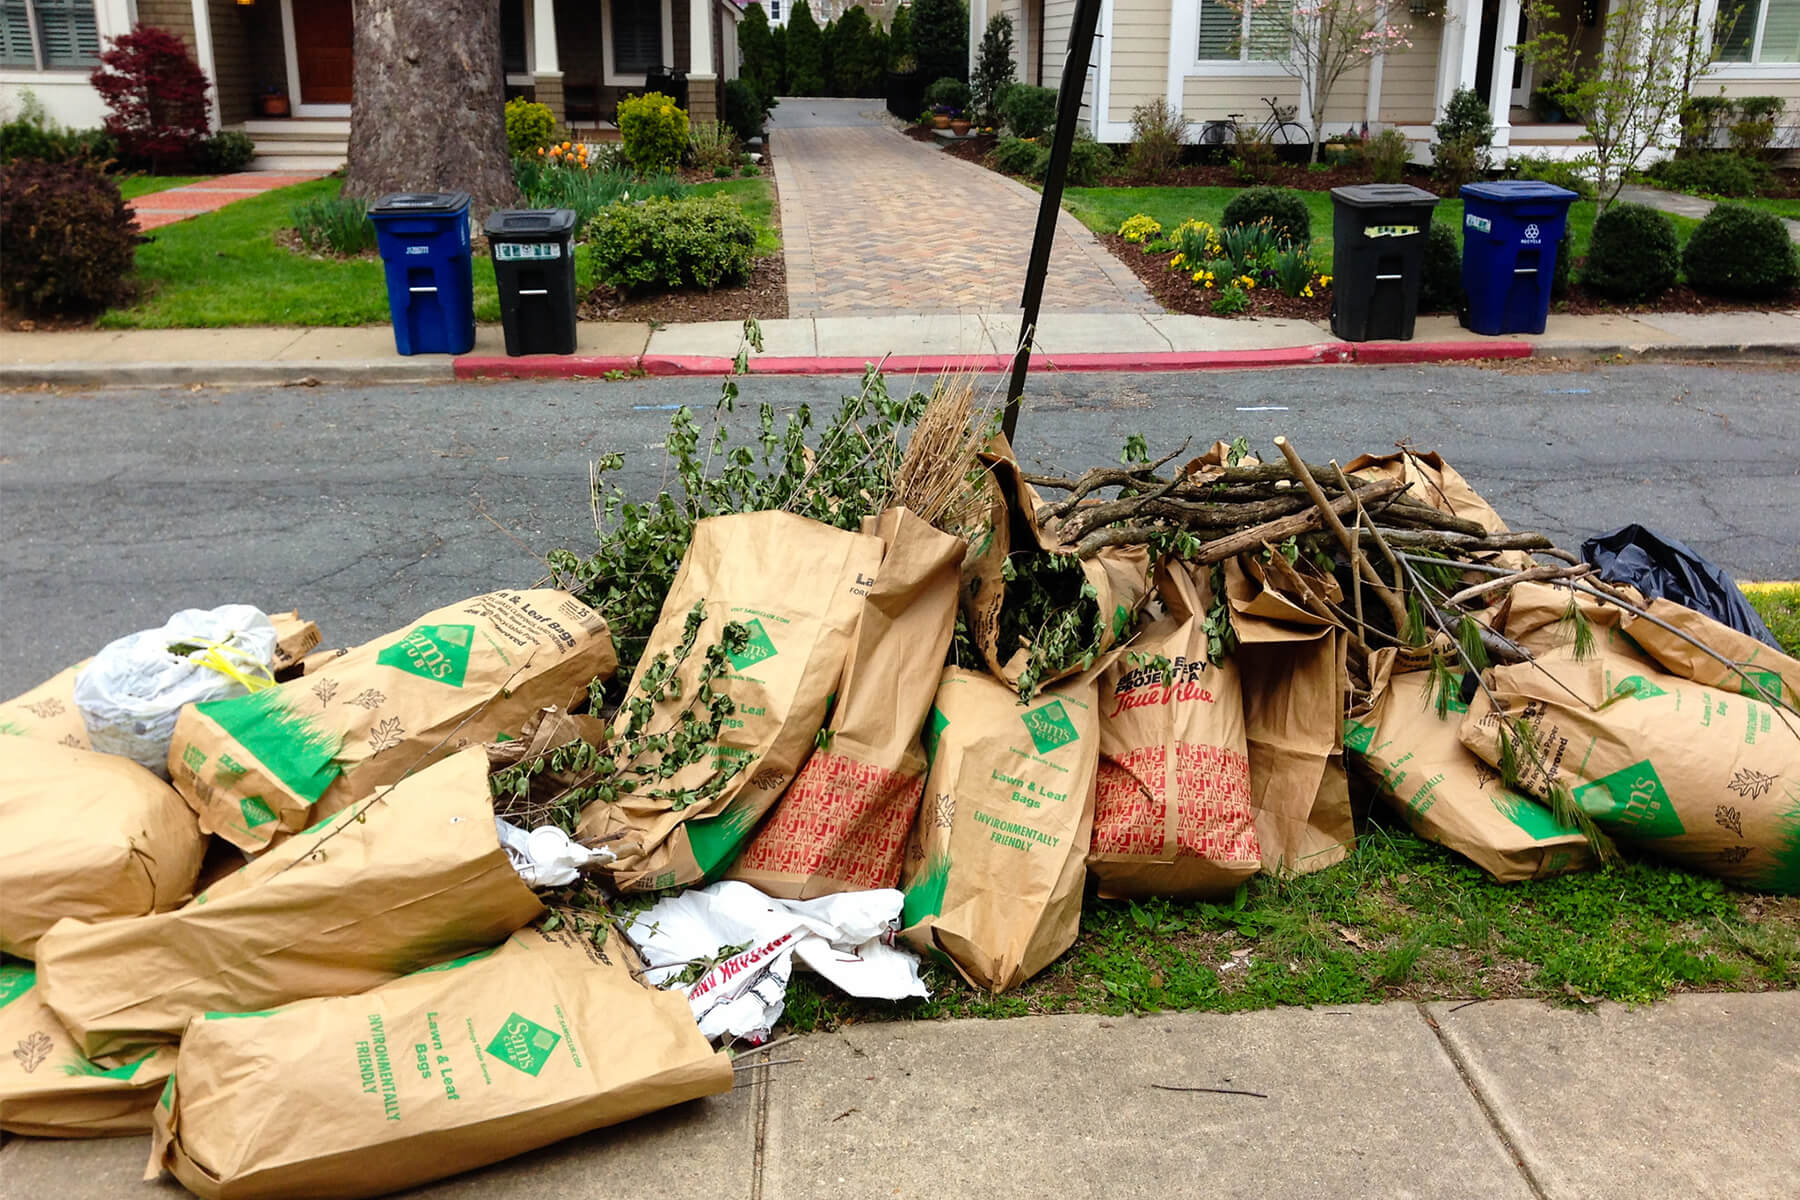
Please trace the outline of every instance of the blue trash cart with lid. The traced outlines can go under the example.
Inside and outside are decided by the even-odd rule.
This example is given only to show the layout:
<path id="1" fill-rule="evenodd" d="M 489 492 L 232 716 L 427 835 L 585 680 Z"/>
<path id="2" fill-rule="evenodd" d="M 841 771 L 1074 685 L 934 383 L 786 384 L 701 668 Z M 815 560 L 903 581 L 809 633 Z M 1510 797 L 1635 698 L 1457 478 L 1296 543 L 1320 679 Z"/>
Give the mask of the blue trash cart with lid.
<path id="1" fill-rule="evenodd" d="M 1480 335 L 1545 332 L 1558 247 L 1564 231 L 1569 205 L 1578 197 L 1573 191 L 1538 181 L 1517 180 L 1464 184 L 1460 191 L 1464 202 L 1462 280 L 1468 303 L 1462 324 Z"/>
<path id="2" fill-rule="evenodd" d="M 400 193 L 383 196 L 369 211 L 384 264 L 391 316 L 398 353 L 405 355 L 428 353 L 464 354 L 473 349 L 475 338 L 471 257 L 470 196 L 463 192 L 443 193 Z"/>

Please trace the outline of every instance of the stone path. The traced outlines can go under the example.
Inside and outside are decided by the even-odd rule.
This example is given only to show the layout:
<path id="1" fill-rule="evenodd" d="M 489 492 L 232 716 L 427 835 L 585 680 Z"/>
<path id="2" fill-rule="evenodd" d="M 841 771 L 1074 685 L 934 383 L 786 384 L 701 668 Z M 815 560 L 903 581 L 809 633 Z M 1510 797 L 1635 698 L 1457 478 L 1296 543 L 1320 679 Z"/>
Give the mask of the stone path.
<path id="1" fill-rule="evenodd" d="M 315 173 L 245 172 L 208 178 L 196 183 L 142 196 L 127 202 L 136 215 L 140 229 L 147 231 L 221 208 L 233 202 L 276 188 L 288 186 L 321 177 Z"/>
<path id="2" fill-rule="evenodd" d="M 1621 189 L 1618 197 L 1621 201 L 1646 205 L 1668 213 L 1699 219 L 1704 217 L 1716 206 L 1714 201 L 1699 197 L 1636 185 L 1627 185 Z M 1794 241 L 1800 244 L 1800 220 L 1783 219 L 1783 223 Z"/>
<path id="3" fill-rule="evenodd" d="M 1036 219 L 1039 195 L 1021 184 L 906 137 L 871 113 L 880 102 L 784 99 L 772 115 L 771 136 L 779 192 L 790 316 L 883 316 L 901 313 L 1017 313 Z M 1042 305 L 1045 312 L 1153 313 L 1161 311 L 1134 277 L 1072 216 L 1062 213 Z"/>

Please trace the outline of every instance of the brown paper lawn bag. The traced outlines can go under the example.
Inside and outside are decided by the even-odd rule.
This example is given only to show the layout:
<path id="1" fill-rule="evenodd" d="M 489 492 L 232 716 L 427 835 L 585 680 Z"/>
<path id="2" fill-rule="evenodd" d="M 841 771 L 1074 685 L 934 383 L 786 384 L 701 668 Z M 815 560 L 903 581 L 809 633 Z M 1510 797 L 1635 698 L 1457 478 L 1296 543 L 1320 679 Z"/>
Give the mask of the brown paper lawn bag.
<path id="1" fill-rule="evenodd" d="M 567 593 L 542 589 L 488 593 L 427 614 L 417 622 L 327 662 L 296 679 L 247 696 L 184 708 L 175 728 L 168 765 L 175 785 L 199 815 L 203 828 L 254 854 L 466 745 L 485 743 L 500 731 L 514 732 L 542 706 L 567 706 L 583 695 L 591 679 L 609 677 L 618 665 L 607 627 L 599 615 Z"/>
<path id="2" fill-rule="evenodd" d="M 94 1062 L 84 1056 L 44 1002 L 30 963 L 0 959 L 0 1130 L 15 1134 L 45 1137 L 102 1137 L 144 1133 L 151 1129 L 151 1110 L 176 1059 L 175 1047 L 166 1045 L 139 1051 L 116 1061 Z"/>
<path id="3" fill-rule="evenodd" d="M 882 538 L 884 552 L 876 582 L 862 602 L 855 635 L 827 731 L 773 811 L 726 874 L 772 896 L 794 899 L 897 886 L 907 841 L 923 793 L 925 765 L 919 734 L 933 699 L 954 628 L 960 573 L 967 543 L 937 529 L 903 508 L 865 519 L 862 531 Z"/>
<path id="4" fill-rule="evenodd" d="M 1712 687 L 1738 692 L 1751 698 L 1779 703 L 1800 710 L 1800 662 L 1761 642 L 1695 610 L 1659 597 L 1642 606 L 1655 621 L 1628 612 L 1623 618 L 1623 629 L 1645 653 L 1669 673 Z M 1672 626 L 1737 664 L 1741 671 L 1731 668 L 1658 623 Z"/>
<path id="5" fill-rule="evenodd" d="M 714 878 L 728 865 L 810 755 L 839 684 L 865 597 L 876 578 L 883 550 L 880 538 L 837 529 L 787 512 L 765 511 L 708 518 L 700 521 L 632 680 L 632 695 L 659 655 L 677 651 L 694 605 L 704 602 L 705 616 L 694 648 L 679 665 L 683 698 L 694 694 L 706 647 L 718 643 L 728 622 L 746 625 L 749 645 L 730 658 L 730 672 L 716 684 L 737 706 L 711 756 L 614 802 L 594 802 L 584 809 L 579 832 L 587 838 L 614 837 L 606 844 L 620 857 L 610 869 L 614 884 L 625 891 L 658 890 Z M 705 802 L 681 805 L 674 795 L 723 778 L 726 784 Z M 614 745 L 619 746 L 629 715 L 622 711 L 614 726 Z"/>
<path id="6" fill-rule="evenodd" d="M 1456 695 L 1448 698 L 1446 715 L 1439 718 L 1431 674 L 1424 671 L 1388 676 L 1394 651 L 1376 650 L 1371 667 L 1377 691 L 1367 710 L 1353 715 L 1345 725 L 1345 744 L 1380 778 L 1379 792 L 1420 836 L 1465 856 L 1501 883 L 1533 879 L 1589 868 L 1595 863 L 1584 834 L 1560 824 L 1543 804 L 1504 786 L 1497 771 L 1470 752 L 1458 738 L 1458 726 L 1467 707 Z"/>
<path id="7" fill-rule="evenodd" d="M 1490 533 L 1507 533 L 1509 529 L 1496 510 L 1447 462 L 1438 453 L 1406 451 L 1382 456 L 1362 455 L 1351 461 L 1344 470 L 1371 480 L 1398 479 L 1411 485 L 1406 497 L 1450 515 L 1472 521 Z M 1537 564 L 1530 554 L 1522 551 L 1500 551 L 1490 557 L 1494 563 L 1512 570 L 1525 570 Z"/>
<path id="8" fill-rule="evenodd" d="M 495 943 L 543 911 L 499 844 L 487 788 L 487 759 L 482 747 L 471 747 L 263 855 L 174 912 L 92 925 L 66 919 L 51 929 L 39 944 L 39 978 L 46 1000 L 90 1056 L 176 1038 L 191 1018 L 204 1012 L 264 1009 L 304 997 L 359 993 L 408 972 Z"/>
<path id="9" fill-rule="evenodd" d="M 39 741 L 47 741 L 82 750 L 92 748 L 84 721 L 73 700 L 74 682 L 89 660 L 83 660 L 15 698 L 0 703 L 0 736 L 12 735 Z"/>
<path id="10" fill-rule="evenodd" d="M 412 974 L 362 995 L 301 1001 L 269 1013 L 197 1018 L 185 1031 L 176 1073 L 155 1109 L 156 1133 L 146 1179 L 167 1170 L 199 1196 L 224 1200 L 319 1200 L 376 1196 L 472 1169 L 672 1105 L 732 1089 L 729 1055 L 711 1050 L 679 993 L 649 989 L 632 976 L 639 963 L 616 936 L 600 949 L 566 926 L 556 932 L 524 928 L 500 946 Z M 596 1161 L 596 1193 L 624 1193 L 604 1183 L 604 1157 Z"/>
<path id="11" fill-rule="evenodd" d="M 945 671 L 926 730 L 931 763 L 925 795 L 908 850 L 902 936 L 919 951 L 944 953 L 971 985 L 994 993 L 1015 988 L 1050 964 L 1073 943 L 1078 933 L 1100 746 L 1098 676 L 1111 662 L 1106 659 L 1085 675 L 1044 690 L 1030 703 L 1021 704 L 1015 691 L 986 674 L 951 667 Z"/>
<path id="12" fill-rule="evenodd" d="M 129 758 L 23 739 L 5 738 L 0 739 L 0 952 L 31 959 L 41 936 L 62 917 L 96 921 L 147 914 L 174 908 L 190 897 L 205 854 L 205 840 L 185 802 L 168 784 Z"/>
<path id="13" fill-rule="evenodd" d="M 1230 892 L 1259 869 L 1261 860 L 1253 812 L 1241 682 L 1236 662 L 1210 663 L 1205 596 L 1186 566 L 1169 562 L 1159 570 L 1157 589 L 1165 614 L 1140 628 L 1126 653 L 1100 678 L 1101 747 L 1089 872 L 1098 878 L 1100 894 L 1108 898 L 1155 895 L 1194 897 Z M 1146 657 L 1167 659 L 1168 672 L 1142 661 Z"/>
<path id="14" fill-rule="evenodd" d="M 1800 890 L 1800 720 L 1765 703 L 1607 657 L 1578 662 L 1568 656 L 1491 670 L 1488 679 L 1498 701 L 1534 748 L 1517 750 L 1521 790 L 1546 798 L 1556 784 L 1568 787 L 1574 803 L 1623 844 L 1750 888 L 1789 893 Z M 1461 740 L 1489 764 L 1500 764 L 1502 721 L 1484 694 L 1478 693 L 1460 727 Z"/>

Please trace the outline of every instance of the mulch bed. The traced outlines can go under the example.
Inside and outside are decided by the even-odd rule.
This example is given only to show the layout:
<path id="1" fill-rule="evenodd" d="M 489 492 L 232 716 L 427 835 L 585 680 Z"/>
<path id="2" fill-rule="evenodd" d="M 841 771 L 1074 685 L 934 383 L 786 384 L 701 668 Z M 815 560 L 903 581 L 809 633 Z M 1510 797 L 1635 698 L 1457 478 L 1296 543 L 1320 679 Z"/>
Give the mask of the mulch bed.
<path id="1" fill-rule="evenodd" d="M 1374 182 L 1373 172 L 1366 166 L 1333 166 L 1315 171 L 1304 165 L 1279 164 L 1259 172 L 1261 179 L 1247 180 L 1233 167 L 1223 163 L 1182 165 L 1153 181 L 1123 174 L 1104 175 L 1101 185 L 1109 187 L 1215 187 L 1236 188 L 1264 185 L 1307 191 L 1327 191 L 1336 187 Z M 1429 178 L 1425 172 L 1408 172 L 1408 181 L 1424 186 L 1420 181 Z"/>
<path id="2" fill-rule="evenodd" d="M 902 131 L 910 139 L 931 144 L 941 144 L 943 151 L 953 156 L 983 165 L 986 156 L 999 139 L 993 134 L 973 134 L 961 139 L 947 140 L 938 138 L 932 125 L 913 125 L 905 127 Z"/>
<path id="3" fill-rule="evenodd" d="M 1157 302 L 1169 311 L 1203 316 L 1224 315 L 1265 318 L 1276 317 L 1323 321 L 1329 318 L 1331 302 L 1330 289 L 1316 289 L 1313 297 L 1288 297 L 1274 286 L 1262 285 L 1248 292 L 1249 308 L 1241 314 L 1214 314 L 1210 306 L 1220 291 L 1203 289 L 1192 284 L 1186 275 L 1168 268 L 1175 251 L 1156 254 L 1144 254 L 1141 247 L 1116 234 L 1098 235 L 1102 243 L 1136 275 Z"/>
<path id="4" fill-rule="evenodd" d="M 634 321 L 661 324 L 724 320 L 739 321 L 749 316 L 762 320 L 785 318 L 788 314 L 784 259 L 779 253 L 756 261 L 749 281 L 743 285 L 712 290 L 690 289 L 625 297 L 608 285 L 599 285 L 579 306 L 578 319 L 589 321 Z"/>
<path id="5" fill-rule="evenodd" d="M 1792 290 L 1784 296 L 1760 301 L 1717 297 L 1698 292 L 1683 283 L 1646 303 L 1623 303 L 1586 292 L 1577 283 L 1565 299 L 1552 301 L 1551 314 L 1587 315 L 1592 314 L 1652 314 L 1673 312 L 1694 313 L 1754 311 L 1763 312 L 1785 312 L 1800 307 L 1800 290 Z"/>

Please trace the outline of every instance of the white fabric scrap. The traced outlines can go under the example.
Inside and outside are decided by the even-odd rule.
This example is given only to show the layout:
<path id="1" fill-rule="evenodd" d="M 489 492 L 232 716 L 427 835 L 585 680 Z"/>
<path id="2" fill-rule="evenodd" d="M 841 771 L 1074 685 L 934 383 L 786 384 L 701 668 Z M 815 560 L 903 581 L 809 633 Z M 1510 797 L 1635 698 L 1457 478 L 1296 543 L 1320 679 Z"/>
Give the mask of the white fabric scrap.
<path id="1" fill-rule="evenodd" d="M 802 902 L 771 898 L 746 883 L 728 881 L 667 897 L 633 918 L 624 930 L 651 968 L 645 977 L 656 986 L 666 986 L 690 961 L 711 959 L 723 946 L 747 946 L 683 989 L 702 1032 L 710 1038 L 731 1037 L 760 1041 L 767 1037 L 784 1010 L 786 988 L 796 959 L 853 997 L 895 1000 L 928 996 L 917 956 L 890 943 L 900 924 L 902 893 L 895 889 L 840 893 Z"/>
<path id="2" fill-rule="evenodd" d="M 590 849 L 572 840 L 566 832 L 555 826 L 541 826 L 529 832 L 497 816 L 495 822 L 499 839 L 514 867 L 528 886 L 535 888 L 561 887 L 575 882 L 582 868 L 589 865 L 613 860 L 616 856 L 609 848 Z"/>

